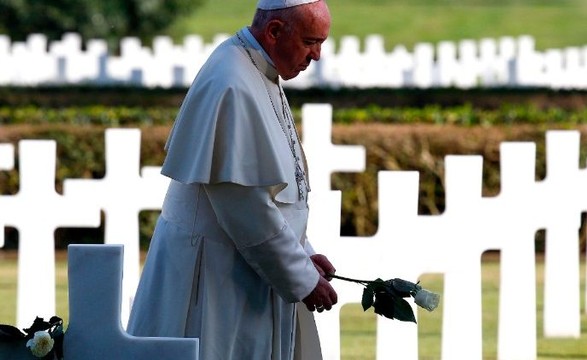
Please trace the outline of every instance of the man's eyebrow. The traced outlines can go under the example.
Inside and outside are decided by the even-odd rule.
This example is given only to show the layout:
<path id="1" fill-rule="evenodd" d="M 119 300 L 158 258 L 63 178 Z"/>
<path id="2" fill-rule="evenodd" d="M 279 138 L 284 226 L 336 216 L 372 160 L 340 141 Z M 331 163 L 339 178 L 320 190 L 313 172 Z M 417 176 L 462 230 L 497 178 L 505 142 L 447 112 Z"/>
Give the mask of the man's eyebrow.
<path id="1" fill-rule="evenodd" d="M 326 38 L 314 36 L 306 36 L 302 38 L 305 40 L 317 41 L 322 42 L 326 40 Z"/>

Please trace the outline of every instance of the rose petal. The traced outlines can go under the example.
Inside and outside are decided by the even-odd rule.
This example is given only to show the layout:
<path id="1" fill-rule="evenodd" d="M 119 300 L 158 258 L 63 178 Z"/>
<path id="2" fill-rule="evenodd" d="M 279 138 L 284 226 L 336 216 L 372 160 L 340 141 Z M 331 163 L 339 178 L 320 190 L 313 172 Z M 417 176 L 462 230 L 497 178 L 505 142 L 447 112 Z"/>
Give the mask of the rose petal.
<path id="1" fill-rule="evenodd" d="M 416 304 L 425 309 L 429 311 L 433 311 L 439 305 L 440 299 L 440 295 L 429 291 L 424 289 L 418 290 L 414 298 Z"/>

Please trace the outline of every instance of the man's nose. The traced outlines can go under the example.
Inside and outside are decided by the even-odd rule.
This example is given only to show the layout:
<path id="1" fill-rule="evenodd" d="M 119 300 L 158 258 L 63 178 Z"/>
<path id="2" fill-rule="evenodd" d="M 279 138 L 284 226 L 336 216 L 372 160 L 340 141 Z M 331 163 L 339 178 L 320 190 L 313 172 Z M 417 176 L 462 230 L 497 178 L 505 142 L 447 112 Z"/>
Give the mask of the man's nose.
<path id="1" fill-rule="evenodd" d="M 320 59 L 321 53 L 321 44 L 315 44 L 317 45 L 313 46 L 311 51 L 310 56 L 312 60 L 317 61 Z"/>

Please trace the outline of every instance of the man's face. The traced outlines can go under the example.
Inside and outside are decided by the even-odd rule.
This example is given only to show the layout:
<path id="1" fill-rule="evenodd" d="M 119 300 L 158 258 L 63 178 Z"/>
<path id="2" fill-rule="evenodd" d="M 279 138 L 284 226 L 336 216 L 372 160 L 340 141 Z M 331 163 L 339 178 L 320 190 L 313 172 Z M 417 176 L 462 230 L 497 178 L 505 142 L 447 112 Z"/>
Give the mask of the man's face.
<path id="1" fill-rule="evenodd" d="M 321 46 L 328 36 L 330 28 L 330 18 L 327 7 L 323 1 L 318 2 L 307 5 L 308 9 L 303 21 L 298 21 L 291 25 L 291 31 L 282 33 L 277 40 L 275 46 L 272 58 L 279 74 L 285 80 L 292 79 L 307 68 L 312 60 L 316 61 L 320 59 Z M 308 7 L 314 7 L 312 10 Z"/>

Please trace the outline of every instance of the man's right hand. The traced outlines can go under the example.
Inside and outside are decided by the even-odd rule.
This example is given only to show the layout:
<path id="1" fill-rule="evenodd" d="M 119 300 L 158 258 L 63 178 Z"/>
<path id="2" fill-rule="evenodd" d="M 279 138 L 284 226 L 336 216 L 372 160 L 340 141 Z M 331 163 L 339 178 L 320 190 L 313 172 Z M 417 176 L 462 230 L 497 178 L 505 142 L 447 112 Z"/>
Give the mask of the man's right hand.
<path id="1" fill-rule="evenodd" d="M 317 286 L 315 288 L 307 297 L 302 300 L 306 306 L 309 311 L 315 311 L 321 312 L 325 310 L 330 310 L 333 305 L 337 303 L 337 295 L 335 291 L 328 281 L 324 277 L 320 276 Z"/>

